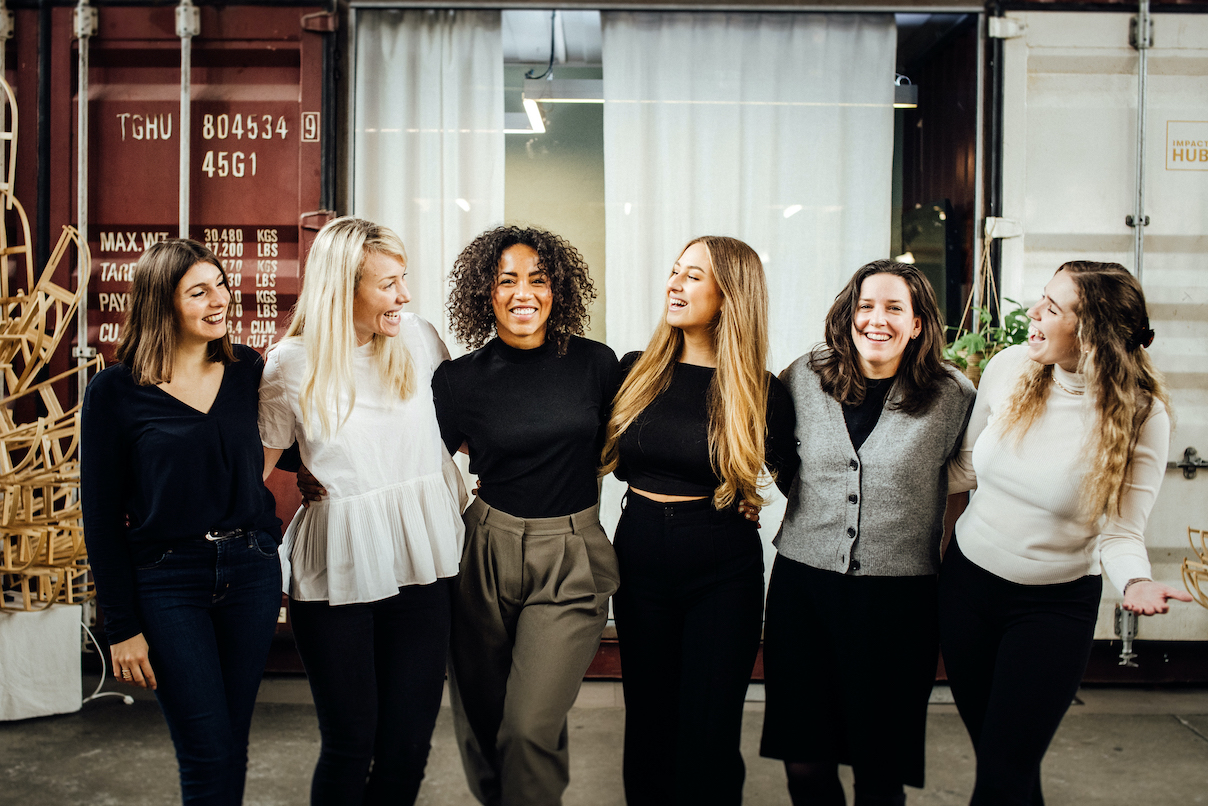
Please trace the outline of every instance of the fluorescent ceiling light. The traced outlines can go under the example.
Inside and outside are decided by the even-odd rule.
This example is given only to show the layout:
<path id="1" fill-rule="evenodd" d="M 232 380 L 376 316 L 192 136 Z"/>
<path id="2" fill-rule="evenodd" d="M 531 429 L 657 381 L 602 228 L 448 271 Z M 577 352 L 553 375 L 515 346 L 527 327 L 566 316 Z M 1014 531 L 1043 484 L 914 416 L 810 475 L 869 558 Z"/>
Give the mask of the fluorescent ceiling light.
<path id="1" fill-rule="evenodd" d="M 895 74 L 894 89 L 894 108 L 917 108 L 918 104 L 918 87 L 911 82 L 909 78 L 901 74 Z"/>
<path id="2" fill-rule="evenodd" d="M 909 84 L 911 85 L 899 85 L 895 86 L 894 108 L 917 108 L 918 104 L 918 89 L 917 85 Z"/>
<path id="3" fill-rule="evenodd" d="M 542 133 L 546 131 L 537 103 L 526 97 L 523 101 L 525 112 L 505 113 L 504 134 L 527 134 Z"/>
<path id="4" fill-rule="evenodd" d="M 525 79 L 522 96 L 526 99 L 542 103 L 603 103 L 603 79 Z"/>
<path id="5" fill-rule="evenodd" d="M 799 212 L 804 208 L 799 204 L 794 204 L 786 207 L 783 212 L 783 217 L 787 219 Z"/>

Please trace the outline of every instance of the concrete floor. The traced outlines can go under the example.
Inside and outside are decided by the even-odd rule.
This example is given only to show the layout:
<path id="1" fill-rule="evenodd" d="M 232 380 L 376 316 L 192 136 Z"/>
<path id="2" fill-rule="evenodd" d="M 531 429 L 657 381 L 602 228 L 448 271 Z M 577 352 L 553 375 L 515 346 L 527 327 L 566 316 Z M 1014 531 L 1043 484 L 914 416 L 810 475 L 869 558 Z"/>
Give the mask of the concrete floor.
<path id="1" fill-rule="evenodd" d="M 1208 689 L 1127 689 L 1083 688 L 1056 737 L 1043 769 L 1048 806 L 1096 804 L 1208 804 Z M 179 802 L 175 763 L 168 733 L 153 698 L 136 689 L 136 701 L 128 706 L 115 696 L 87 703 L 79 713 L 0 724 L 0 803 L 27 806 L 161 806 Z M 304 679 L 268 678 L 262 687 L 251 734 L 250 764 L 245 803 L 254 806 L 306 803 L 311 770 L 318 752 L 317 722 Z M 571 782 L 565 798 L 566 806 L 619 806 L 624 803 L 620 779 L 623 708 L 619 683 L 586 683 L 570 716 Z M 953 705 L 944 704 L 946 689 L 936 688 L 928 723 L 927 788 L 908 791 L 910 804 L 933 806 L 967 804 L 973 781 L 973 751 Z M 474 806 L 463 779 L 454 743 L 449 708 L 444 707 L 437 723 L 427 774 L 418 802 L 424 806 Z M 781 764 L 757 756 L 763 708 L 760 687 L 754 686 L 746 707 L 742 745 L 748 768 L 745 796 L 746 804 L 788 804 Z M 85 679 L 88 694 L 97 682 Z"/>

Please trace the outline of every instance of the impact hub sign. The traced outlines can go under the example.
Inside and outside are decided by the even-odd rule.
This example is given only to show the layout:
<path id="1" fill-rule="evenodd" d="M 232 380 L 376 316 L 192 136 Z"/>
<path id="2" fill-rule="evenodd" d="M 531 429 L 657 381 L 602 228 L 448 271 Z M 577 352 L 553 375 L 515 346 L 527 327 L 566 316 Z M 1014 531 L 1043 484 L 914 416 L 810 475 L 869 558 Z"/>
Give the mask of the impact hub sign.
<path id="1" fill-rule="evenodd" d="M 1168 121 L 1166 143 L 1166 170 L 1185 170 L 1208 171 L 1208 121 Z"/>

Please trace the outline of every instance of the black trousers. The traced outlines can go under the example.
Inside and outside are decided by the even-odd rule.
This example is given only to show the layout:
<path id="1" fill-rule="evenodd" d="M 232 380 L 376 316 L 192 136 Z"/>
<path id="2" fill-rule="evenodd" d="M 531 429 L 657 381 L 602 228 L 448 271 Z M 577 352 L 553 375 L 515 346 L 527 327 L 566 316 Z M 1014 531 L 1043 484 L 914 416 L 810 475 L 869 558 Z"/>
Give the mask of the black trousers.
<path id="1" fill-rule="evenodd" d="M 341 806 L 414 803 L 422 780 L 443 690 L 450 625 L 450 580 L 441 579 L 430 585 L 403 587 L 395 597 L 371 603 L 332 606 L 325 602 L 290 601 L 296 643 L 305 667 L 315 703 L 321 735 L 321 750 L 312 781 L 311 804 Z"/>
<path id="2" fill-rule="evenodd" d="M 972 806 L 998 805 L 1039 806 L 1043 803 L 1040 782 L 1040 765 L 1050 743 L 1079 686 L 1088 661 L 1102 587 L 1100 576 L 1088 576 L 1066 583 L 1047 585 L 1022 585 L 1005 580 L 977 566 L 964 556 L 954 540 L 947 550 L 940 576 L 940 642 L 952 693 L 977 754 L 976 781 Z"/>
<path id="3" fill-rule="evenodd" d="M 630 492 L 614 540 L 622 583 L 613 601 L 620 648 L 626 713 L 623 772 L 628 806 L 687 804 L 741 804 L 745 770 L 740 751 L 743 705 L 760 639 L 764 588 L 762 546 L 755 526 L 733 511 L 717 512 L 708 500 L 663 504 Z"/>

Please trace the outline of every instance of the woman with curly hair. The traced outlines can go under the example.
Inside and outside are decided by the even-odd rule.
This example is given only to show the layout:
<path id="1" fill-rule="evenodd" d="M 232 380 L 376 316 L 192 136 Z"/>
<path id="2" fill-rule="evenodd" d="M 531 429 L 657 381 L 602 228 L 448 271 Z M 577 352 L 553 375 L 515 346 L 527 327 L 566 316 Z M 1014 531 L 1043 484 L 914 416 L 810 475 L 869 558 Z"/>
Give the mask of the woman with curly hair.
<path id="1" fill-rule="evenodd" d="M 797 359 L 781 374 L 796 407 L 801 468 L 789 494 L 767 597 L 764 654 L 766 705 L 760 754 L 784 761 L 790 798 L 796 806 L 842 806 L 847 800 L 837 772 L 840 764 L 851 765 L 854 781 L 854 802 L 859 806 L 899 806 L 905 802 L 904 785 L 923 786 L 927 705 L 937 665 L 938 631 L 935 618 L 940 550 L 948 488 L 947 466 L 956 453 L 973 402 L 974 388 L 956 368 L 943 362 L 944 326 L 931 284 L 915 266 L 879 259 L 859 268 L 835 299 L 826 318 L 825 343 Z"/>
<path id="2" fill-rule="evenodd" d="M 1144 615 L 1167 612 L 1170 599 L 1190 601 L 1188 593 L 1152 580 L 1143 531 L 1164 476 L 1171 426 L 1166 389 L 1146 350 L 1153 338 L 1141 284 L 1120 264 L 1077 261 L 1061 265 L 1028 315 L 1031 321 L 1027 343 L 999 352 L 986 367 L 957 465 L 951 474 L 952 491 L 977 488 L 945 556 L 940 576 L 940 639 L 953 697 L 974 745 L 978 769 L 971 804 L 1041 804 L 1040 765 L 1049 744 L 1075 694 L 1089 658 L 1102 589 L 1100 566 L 1123 594 L 1123 608 Z"/>
<path id="3" fill-rule="evenodd" d="M 452 271 L 453 288 L 448 307 L 453 333 L 475 351 L 439 367 L 432 380 L 440 431 L 450 451 L 464 445 L 481 485 L 476 499 L 465 512 L 466 540 L 454 602 L 450 657 L 450 687 L 458 741 L 470 788 L 481 803 L 526 806 L 558 805 L 569 779 L 566 717 L 597 649 L 618 575 L 614 551 L 598 521 L 598 458 L 610 402 L 617 385 L 617 359 L 609 347 L 581 337 L 594 289 L 581 255 L 563 239 L 537 228 L 500 227 L 480 235 L 461 252 Z"/>
<path id="4" fill-rule="evenodd" d="M 664 314 L 645 352 L 628 354 L 621 364 L 627 375 L 614 404 L 603 454 L 604 466 L 630 485 L 614 541 L 624 583 L 613 602 L 623 664 L 626 716 L 623 773 L 627 804 L 740 804 L 745 773 L 740 748 L 743 703 L 759 645 L 763 604 L 763 551 L 756 525 L 739 512 L 740 500 L 757 507 L 763 503 L 758 482 L 766 466 L 783 486 L 792 480 L 796 467 L 793 406 L 785 386 L 766 370 L 768 343 L 766 282 L 760 258 L 746 243 L 729 237 L 707 236 L 691 240 L 676 260 L 667 283 Z"/>

